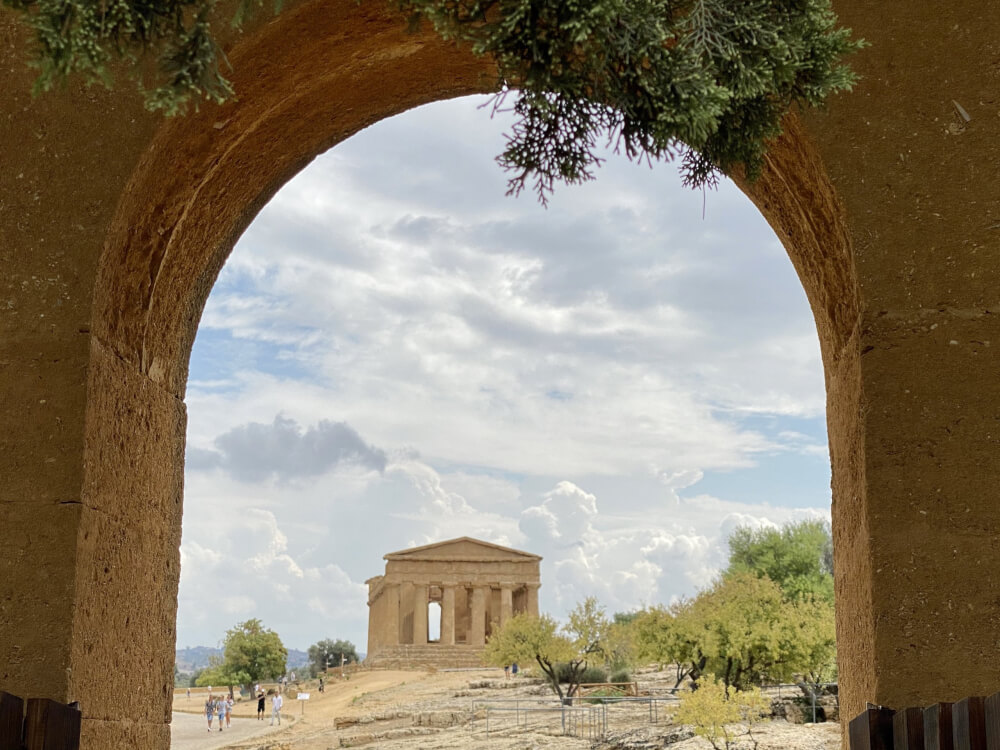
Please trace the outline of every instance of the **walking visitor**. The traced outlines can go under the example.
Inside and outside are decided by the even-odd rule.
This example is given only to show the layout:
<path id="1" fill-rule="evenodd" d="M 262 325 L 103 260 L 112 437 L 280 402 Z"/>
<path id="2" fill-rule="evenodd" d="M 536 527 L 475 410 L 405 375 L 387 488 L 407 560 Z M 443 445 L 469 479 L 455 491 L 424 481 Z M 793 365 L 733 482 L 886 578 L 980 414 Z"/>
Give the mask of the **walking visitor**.
<path id="1" fill-rule="evenodd" d="M 260 691 L 258 685 L 258 692 L 257 696 L 258 700 L 257 711 L 257 716 L 258 720 L 264 720 L 265 708 L 265 704 L 266 698 L 265 694 L 261 689 Z"/>
<path id="2" fill-rule="evenodd" d="M 214 713 L 214 701 L 212 695 L 209 693 L 205 705 L 205 712 L 207 720 L 208 730 L 211 733 Z"/>
<path id="3" fill-rule="evenodd" d="M 276 692 L 272 697 L 272 710 L 271 725 L 273 726 L 276 719 L 279 727 L 281 723 L 280 711 L 283 704 L 283 699 L 280 692 Z"/>

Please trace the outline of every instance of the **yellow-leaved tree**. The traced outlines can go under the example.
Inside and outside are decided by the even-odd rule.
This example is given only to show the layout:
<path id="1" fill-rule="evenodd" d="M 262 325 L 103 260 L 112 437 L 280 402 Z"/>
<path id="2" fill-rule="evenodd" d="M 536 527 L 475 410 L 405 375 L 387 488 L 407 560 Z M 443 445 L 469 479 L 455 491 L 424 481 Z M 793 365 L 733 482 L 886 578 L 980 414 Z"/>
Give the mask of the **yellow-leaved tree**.
<path id="1" fill-rule="evenodd" d="M 712 675 L 705 675 L 699 684 L 699 689 L 686 694 L 674 718 L 676 723 L 692 726 L 695 734 L 708 740 L 715 750 L 729 750 L 734 747 L 739 739 L 746 735 L 756 749 L 757 741 L 753 734 L 755 727 L 766 720 L 769 713 L 769 702 L 756 687 L 745 690 L 727 690 L 726 686 Z"/>

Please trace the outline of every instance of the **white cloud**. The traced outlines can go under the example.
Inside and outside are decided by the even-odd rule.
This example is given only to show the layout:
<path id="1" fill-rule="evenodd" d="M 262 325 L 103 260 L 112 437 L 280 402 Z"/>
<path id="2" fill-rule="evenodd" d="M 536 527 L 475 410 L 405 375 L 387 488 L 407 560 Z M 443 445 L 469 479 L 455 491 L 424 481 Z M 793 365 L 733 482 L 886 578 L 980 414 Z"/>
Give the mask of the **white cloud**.
<path id="1" fill-rule="evenodd" d="M 649 172 L 611 158 L 595 184 L 559 190 L 546 212 L 529 200 L 503 199 L 503 176 L 492 161 L 505 123 L 489 120 L 466 99 L 423 108 L 367 130 L 313 163 L 275 197 L 240 241 L 206 307 L 191 364 L 188 465 L 179 630 L 181 644 L 211 643 L 251 610 L 301 648 L 322 637 L 351 637 L 363 650 L 366 615 L 364 579 L 380 572 L 384 552 L 466 534 L 544 554 L 542 604 L 559 614 L 591 592 L 617 610 L 688 594 L 708 582 L 725 559 L 725 536 L 737 523 L 778 524 L 814 511 L 794 509 L 795 496 L 764 506 L 739 501 L 739 492 L 688 495 L 720 472 L 750 471 L 778 456 L 795 457 L 802 482 L 823 453 L 823 395 L 817 337 L 800 284 L 779 243 L 747 200 L 730 184 L 707 196 L 707 221 L 700 220 L 703 196 L 680 190 L 669 165 Z"/>

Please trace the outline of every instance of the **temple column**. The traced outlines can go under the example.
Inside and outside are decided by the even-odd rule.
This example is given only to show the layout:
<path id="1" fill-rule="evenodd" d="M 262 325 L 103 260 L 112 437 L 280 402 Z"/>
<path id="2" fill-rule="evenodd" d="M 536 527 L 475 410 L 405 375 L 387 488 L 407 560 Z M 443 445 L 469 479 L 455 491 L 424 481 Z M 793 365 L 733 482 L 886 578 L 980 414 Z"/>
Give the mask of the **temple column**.
<path id="1" fill-rule="evenodd" d="M 383 616 L 381 644 L 385 646 L 394 646 L 399 644 L 400 626 L 400 601 L 399 586 L 395 584 L 385 586 L 382 596 L 385 600 L 383 611 Z"/>
<path id="2" fill-rule="evenodd" d="M 414 588 L 413 611 L 413 643 L 416 645 L 426 645 L 428 642 L 428 585 L 416 585 Z"/>
<path id="3" fill-rule="evenodd" d="M 467 643 L 476 646 L 483 646 L 485 642 L 486 618 L 486 596 L 489 590 L 480 586 L 473 589 L 472 596 L 470 629 L 467 638 Z"/>
<path id="4" fill-rule="evenodd" d="M 500 590 L 500 621 L 499 623 L 501 627 L 510 619 L 513 613 L 513 593 L 511 587 L 507 586 L 503 586 Z"/>
<path id="5" fill-rule="evenodd" d="M 537 617 L 539 613 L 538 594 L 539 584 L 528 584 L 527 587 L 526 597 L 527 605 L 527 612 L 529 615 Z"/>
<path id="6" fill-rule="evenodd" d="M 455 590 L 453 586 L 442 587 L 441 618 L 440 643 L 443 645 L 455 645 Z"/>
<path id="7" fill-rule="evenodd" d="M 399 613 L 397 618 L 399 625 L 399 633 L 398 644 L 412 644 L 414 632 L 413 619 L 414 587 L 412 583 L 406 582 L 399 583 Z"/>

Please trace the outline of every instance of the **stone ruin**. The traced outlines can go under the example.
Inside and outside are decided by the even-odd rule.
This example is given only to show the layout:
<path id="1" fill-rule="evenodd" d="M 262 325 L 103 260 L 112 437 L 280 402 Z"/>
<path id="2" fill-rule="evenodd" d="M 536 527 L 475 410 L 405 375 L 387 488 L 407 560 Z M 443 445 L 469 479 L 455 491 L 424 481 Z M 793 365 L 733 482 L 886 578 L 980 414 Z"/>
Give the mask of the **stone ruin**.
<path id="1" fill-rule="evenodd" d="M 445 667 L 479 667 L 486 639 L 512 616 L 521 613 L 538 614 L 538 600 L 540 556 L 467 537 L 385 554 L 385 574 L 369 579 L 369 616 L 367 665 L 397 667 L 422 666 Z M 440 637 L 435 640 L 429 640 L 431 603 L 440 605 Z"/>

